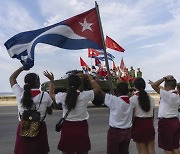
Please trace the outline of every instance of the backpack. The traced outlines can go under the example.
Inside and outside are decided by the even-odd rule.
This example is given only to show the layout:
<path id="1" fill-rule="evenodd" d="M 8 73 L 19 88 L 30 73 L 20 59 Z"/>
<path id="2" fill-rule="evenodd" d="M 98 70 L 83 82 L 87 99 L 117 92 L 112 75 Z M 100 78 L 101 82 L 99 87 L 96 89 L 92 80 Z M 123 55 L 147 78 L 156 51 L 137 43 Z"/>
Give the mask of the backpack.
<path id="1" fill-rule="evenodd" d="M 40 112 L 37 111 L 39 108 L 41 104 L 42 99 L 44 94 L 44 92 L 43 92 L 41 97 L 38 109 L 32 110 L 31 109 L 25 110 L 24 111 L 20 117 L 21 117 L 20 128 L 20 136 L 27 137 L 36 137 L 38 134 L 40 130 L 41 119 L 40 116 Z M 43 119 L 44 121 L 45 116 Z"/>

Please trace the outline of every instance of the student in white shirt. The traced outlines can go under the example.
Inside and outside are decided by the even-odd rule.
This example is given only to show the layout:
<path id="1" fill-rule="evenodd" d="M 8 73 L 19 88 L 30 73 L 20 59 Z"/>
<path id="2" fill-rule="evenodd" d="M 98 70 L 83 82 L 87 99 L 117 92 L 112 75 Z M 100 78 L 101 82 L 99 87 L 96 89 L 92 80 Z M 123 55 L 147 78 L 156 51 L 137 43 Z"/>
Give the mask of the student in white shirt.
<path id="1" fill-rule="evenodd" d="M 129 154 L 129 145 L 131 138 L 132 115 L 132 108 L 130 100 L 129 102 L 128 91 L 128 84 L 125 82 L 119 82 L 116 89 L 117 91 L 117 95 L 113 95 L 106 93 L 104 93 L 101 89 L 101 94 L 104 99 L 104 103 L 110 110 L 109 125 L 110 127 L 108 131 L 107 138 L 107 154 Z"/>
<path id="2" fill-rule="evenodd" d="M 24 110 L 36 108 L 39 113 L 40 111 L 41 120 L 40 131 L 37 136 L 32 138 L 20 136 L 20 122 L 19 123 L 17 130 L 16 137 L 16 141 L 15 145 L 14 154 L 47 154 L 49 151 L 49 147 L 48 140 L 46 123 L 44 121 L 46 113 L 51 114 L 52 114 L 52 110 L 51 106 L 53 101 L 52 100 L 47 92 L 44 92 L 44 93 L 39 90 L 40 84 L 40 80 L 38 75 L 34 73 L 29 73 L 24 77 L 24 81 L 25 83 L 24 88 L 20 87 L 20 86 L 17 82 L 17 78 L 22 71 L 24 71 L 24 67 L 20 67 L 20 68 L 14 71 L 10 77 L 10 84 L 14 93 L 15 94 L 18 108 L 18 116 L 19 121 L 21 121 L 21 116 Z M 42 99 L 40 106 L 39 105 L 41 97 L 43 98 Z M 42 93 L 43 95 L 43 97 L 42 97 Z"/>
<path id="3" fill-rule="evenodd" d="M 180 97 L 176 90 L 175 91 L 176 85 L 176 79 L 171 75 L 169 75 L 160 79 L 155 82 L 150 81 L 150 83 L 152 87 L 156 92 L 160 94 L 160 102 L 158 116 L 159 120 L 158 125 L 158 144 L 160 148 L 164 149 L 165 153 L 168 154 L 178 154 L 180 153 L 179 149 L 180 133 L 180 125 L 178 117 L 178 107 L 180 104 Z M 162 87 L 160 87 L 160 85 L 163 81 L 164 83 L 164 88 Z"/>
<path id="4" fill-rule="evenodd" d="M 130 98 L 130 100 L 132 104 L 134 109 L 133 113 L 133 117 L 132 136 L 133 140 L 136 142 L 136 146 L 138 150 L 139 154 L 143 154 L 146 153 L 151 154 L 155 154 L 155 150 L 154 146 L 155 142 L 154 143 L 155 137 L 155 131 L 153 121 L 154 115 L 153 117 L 155 103 L 153 98 L 149 96 L 145 90 L 146 84 L 143 78 L 136 78 L 134 82 L 135 87 L 137 91 L 136 90 L 135 95 Z"/>
<path id="5" fill-rule="evenodd" d="M 180 83 L 178 83 L 177 86 L 177 92 L 180 96 Z M 180 104 L 178 108 L 179 114 L 179 121 L 180 119 Z"/>
<path id="6" fill-rule="evenodd" d="M 89 135 L 88 130 L 88 125 L 87 120 L 89 116 L 87 109 L 88 103 L 89 101 L 93 101 L 94 97 L 98 92 L 99 90 L 99 86 L 96 82 L 90 75 L 80 74 L 82 78 L 87 80 L 88 79 L 93 89 L 88 91 L 83 91 L 81 92 L 78 90 L 81 84 L 81 80 L 79 76 L 74 74 L 70 75 L 67 80 L 68 85 L 67 92 L 58 92 L 55 96 L 54 92 L 54 88 L 53 83 L 54 78 L 53 74 L 48 72 L 49 71 L 45 71 L 44 74 L 50 81 L 50 87 L 49 92 L 52 99 L 56 101 L 57 104 L 61 103 L 62 104 L 63 112 L 63 116 L 65 115 L 67 111 L 70 111 L 62 127 L 60 140 L 58 145 L 58 149 L 64 154 L 76 154 L 74 153 L 83 154 L 87 154 L 88 152 L 91 148 Z"/>

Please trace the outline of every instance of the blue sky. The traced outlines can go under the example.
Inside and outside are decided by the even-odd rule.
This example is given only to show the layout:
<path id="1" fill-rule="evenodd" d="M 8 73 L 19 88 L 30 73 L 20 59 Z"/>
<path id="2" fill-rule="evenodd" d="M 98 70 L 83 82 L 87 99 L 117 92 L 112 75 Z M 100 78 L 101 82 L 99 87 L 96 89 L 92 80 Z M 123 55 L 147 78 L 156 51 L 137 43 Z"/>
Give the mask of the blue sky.
<path id="1" fill-rule="evenodd" d="M 113 50 L 107 49 L 107 51 L 114 55 L 116 65 L 119 65 L 122 56 L 127 67 L 133 66 L 136 70 L 139 66 L 143 72 L 143 76 L 146 82 L 150 79 L 155 80 L 168 74 L 172 74 L 180 83 L 180 73 L 179 69 L 180 63 L 180 1 L 178 0 L 125 0 L 97 0 L 99 8 L 104 34 L 109 36 L 117 42 L 125 49 L 125 53 L 120 53 Z M 4 45 L 4 42 L 14 35 L 21 32 L 41 28 L 58 22 L 93 8 L 95 5 L 93 0 L 29 0 L 1 0 L 0 3 L 0 53 L 0 69 L 1 73 L 0 82 L 0 92 L 10 92 L 9 77 L 14 70 L 21 66 L 21 64 L 18 60 L 10 58 Z M 29 72 L 36 72 L 40 77 L 42 82 L 46 81 L 46 79 L 43 75 L 43 70 L 48 70 L 54 73 L 56 79 L 58 79 L 65 74 L 66 71 L 74 69 L 81 69 L 79 61 L 80 56 L 91 66 L 91 60 L 87 56 L 87 49 L 81 50 L 66 50 L 44 44 L 40 44 L 36 46 L 35 53 L 35 65 Z M 23 78 L 28 72 L 24 72 L 18 77 L 18 82 L 23 86 Z M 110 69 L 113 62 L 109 61 Z M 148 85 L 146 89 L 151 89 Z"/>

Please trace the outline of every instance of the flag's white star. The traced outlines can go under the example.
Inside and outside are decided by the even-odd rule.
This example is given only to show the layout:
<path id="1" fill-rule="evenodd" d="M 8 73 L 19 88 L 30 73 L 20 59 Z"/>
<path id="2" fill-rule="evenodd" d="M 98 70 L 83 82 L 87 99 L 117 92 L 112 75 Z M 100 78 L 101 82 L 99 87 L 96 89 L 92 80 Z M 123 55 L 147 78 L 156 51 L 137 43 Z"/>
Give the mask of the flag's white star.
<path id="1" fill-rule="evenodd" d="M 91 25 L 92 27 L 93 23 L 87 23 L 86 18 L 84 19 L 84 23 L 79 22 L 79 23 L 82 27 L 82 32 L 86 30 L 87 29 L 93 31 L 91 28 Z"/>

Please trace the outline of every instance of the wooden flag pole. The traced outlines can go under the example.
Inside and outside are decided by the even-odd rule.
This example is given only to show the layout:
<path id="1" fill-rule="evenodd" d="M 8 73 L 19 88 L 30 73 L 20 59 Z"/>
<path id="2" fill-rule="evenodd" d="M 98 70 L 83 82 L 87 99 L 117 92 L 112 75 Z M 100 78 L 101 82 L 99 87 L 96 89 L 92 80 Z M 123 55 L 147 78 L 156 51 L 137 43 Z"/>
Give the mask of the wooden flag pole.
<path id="1" fill-rule="evenodd" d="M 108 81 L 110 89 L 110 93 L 113 94 L 114 94 L 113 83 L 112 85 L 112 80 L 110 72 L 108 60 L 107 55 L 105 43 L 104 38 L 102 26 L 101 22 L 100 17 L 98 6 L 97 2 L 95 0 L 95 4 L 97 15 L 100 28 L 101 37 L 103 45 L 104 56 L 105 60 L 106 68 L 107 66 Z"/>

